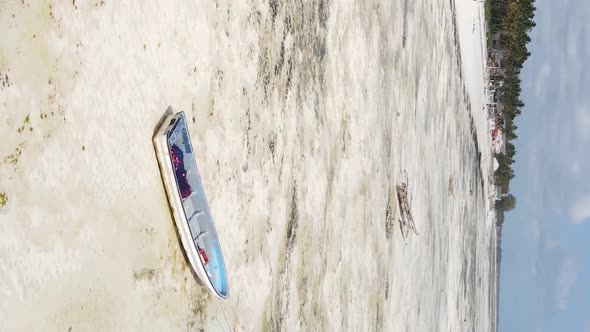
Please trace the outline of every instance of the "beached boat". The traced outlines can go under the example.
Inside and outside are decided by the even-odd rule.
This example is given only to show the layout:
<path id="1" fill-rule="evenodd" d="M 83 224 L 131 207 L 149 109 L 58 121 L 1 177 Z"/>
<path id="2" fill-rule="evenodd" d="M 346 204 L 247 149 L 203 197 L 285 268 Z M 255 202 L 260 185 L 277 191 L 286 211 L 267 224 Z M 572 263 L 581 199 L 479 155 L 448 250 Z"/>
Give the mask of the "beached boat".
<path id="1" fill-rule="evenodd" d="M 214 296 L 225 299 L 228 295 L 228 286 L 226 270 L 220 244 L 211 214 L 208 205 L 194 156 L 191 142 L 183 112 L 173 114 L 170 107 L 156 129 L 153 139 L 161 173 L 180 239 L 192 268 L 197 275 Z"/>

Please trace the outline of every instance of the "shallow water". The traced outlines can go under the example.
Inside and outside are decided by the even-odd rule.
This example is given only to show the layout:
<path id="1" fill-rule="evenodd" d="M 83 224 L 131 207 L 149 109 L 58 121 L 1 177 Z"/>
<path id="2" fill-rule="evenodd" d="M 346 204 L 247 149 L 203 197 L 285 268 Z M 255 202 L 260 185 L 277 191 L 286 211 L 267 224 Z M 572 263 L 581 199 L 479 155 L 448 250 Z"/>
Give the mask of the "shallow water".
<path id="1" fill-rule="evenodd" d="M 2 16 L 17 13 L 6 29 L 19 38 L 18 50 L 44 49 L 42 56 L 20 56 L 3 41 L 1 71 L 10 75 L 11 86 L 2 90 L 0 100 L 9 113 L 0 128 L 8 143 L 1 147 L 2 156 L 21 150 L 17 164 L 6 160 L 0 167 L 0 191 L 6 191 L 10 201 L 0 216 L 0 315 L 0 324 L 17 330 L 41 324 L 57 329 L 152 330 L 280 330 L 367 330 L 482 331 L 495 329 L 494 235 L 487 214 L 468 98 L 460 75 L 450 2 L 402 1 L 387 2 L 355 1 L 279 1 L 171 3 L 163 7 L 138 1 L 122 5 L 108 3 L 22 7 L 18 2 L 2 8 Z M 211 299 L 188 271 L 176 238 L 150 140 L 153 127 L 168 105 L 186 112 L 199 167 L 221 241 L 229 274 L 230 299 L 223 302 Z M 395 192 L 405 169 L 413 196 L 412 211 L 419 233 L 403 241 L 396 222 L 387 236 L 388 215 L 395 220 L 399 214 Z M 31 17 L 45 19 L 41 32 L 21 22 Z"/>

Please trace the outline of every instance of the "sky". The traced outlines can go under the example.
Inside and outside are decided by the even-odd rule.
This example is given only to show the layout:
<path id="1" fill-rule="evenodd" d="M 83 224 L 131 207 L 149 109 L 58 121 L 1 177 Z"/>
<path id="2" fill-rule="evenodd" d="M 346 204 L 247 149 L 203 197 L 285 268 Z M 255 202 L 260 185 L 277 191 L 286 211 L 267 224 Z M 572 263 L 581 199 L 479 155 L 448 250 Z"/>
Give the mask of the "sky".
<path id="1" fill-rule="evenodd" d="M 502 241 L 503 250 L 500 283 L 500 331 L 590 331 L 590 90 L 590 0 L 536 0 L 536 26 L 531 33 L 532 42 L 528 45 L 531 56 L 525 64 L 521 76 L 523 84 L 521 98 L 526 105 L 516 121 L 518 138 L 515 143 L 517 151 L 514 167 L 516 175 L 511 184 L 511 191 L 517 198 L 517 208 L 506 215 Z"/>

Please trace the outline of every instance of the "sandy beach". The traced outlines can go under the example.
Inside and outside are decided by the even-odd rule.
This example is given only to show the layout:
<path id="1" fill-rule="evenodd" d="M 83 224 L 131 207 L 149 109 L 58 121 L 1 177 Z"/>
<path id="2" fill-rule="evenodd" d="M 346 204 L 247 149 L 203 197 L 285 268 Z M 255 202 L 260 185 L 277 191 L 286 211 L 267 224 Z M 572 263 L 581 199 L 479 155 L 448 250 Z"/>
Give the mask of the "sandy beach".
<path id="1" fill-rule="evenodd" d="M 160 3 L 151 1 L 109 2 L 0 1 L 0 195 L 0 304 L 0 325 L 7 331 L 57 330 L 78 331 L 437 330 L 496 330 L 495 227 L 488 200 L 491 146 L 484 107 L 486 78 L 483 3 L 471 0 L 443 2 L 289 1 L 282 3 L 255 0 L 247 3 L 220 0 Z M 213 300 L 191 274 L 177 239 L 151 140 L 154 127 L 168 106 L 186 113 L 197 160 L 224 253 L 229 276 L 229 300 Z M 414 198 L 412 208 L 419 234 L 402 239 L 396 222 L 390 235 L 385 231 L 389 216 L 396 220 L 399 214 L 395 191 L 405 169 Z"/>

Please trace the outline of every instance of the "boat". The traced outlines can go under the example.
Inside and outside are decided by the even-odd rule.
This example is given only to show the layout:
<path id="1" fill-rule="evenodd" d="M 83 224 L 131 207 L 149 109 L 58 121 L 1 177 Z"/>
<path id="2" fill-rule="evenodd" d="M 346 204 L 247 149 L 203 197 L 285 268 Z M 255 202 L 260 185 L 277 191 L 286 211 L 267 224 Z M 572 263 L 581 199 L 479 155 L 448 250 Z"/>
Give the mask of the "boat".
<path id="1" fill-rule="evenodd" d="M 228 283 L 226 269 L 219 240 L 212 216 L 208 205 L 200 175 L 197 166 L 184 112 L 175 113 L 169 107 L 157 127 L 153 137 L 153 141 L 165 189 L 182 245 L 192 269 L 212 295 L 225 300 L 228 296 Z"/>

